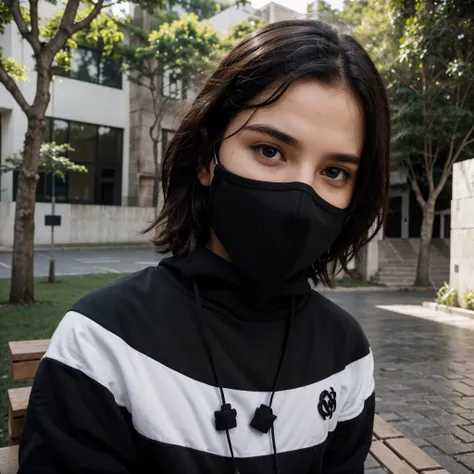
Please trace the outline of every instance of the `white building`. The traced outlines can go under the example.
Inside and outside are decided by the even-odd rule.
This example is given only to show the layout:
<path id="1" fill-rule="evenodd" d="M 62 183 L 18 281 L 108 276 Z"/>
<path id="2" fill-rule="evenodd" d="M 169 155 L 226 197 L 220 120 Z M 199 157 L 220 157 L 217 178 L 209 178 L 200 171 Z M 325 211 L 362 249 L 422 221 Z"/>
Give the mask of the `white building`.
<path id="1" fill-rule="evenodd" d="M 56 77 L 51 87 L 51 99 L 47 112 L 48 124 L 45 140 L 60 143 L 68 142 L 75 150 L 70 157 L 74 162 L 87 166 L 88 174 L 70 173 L 64 182 L 56 179 L 55 188 L 57 211 L 62 217 L 62 225 L 56 231 L 58 243 L 117 241 L 138 239 L 133 231 L 122 232 L 116 224 L 108 222 L 120 218 L 120 206 L 128 205 L 129 187 L 129 126 L 130 116 L 129 83 L 119 70 L 113 59 L 104 57 L 97 51 L 81 47 L 73 51 L 72 70 L 63 77 Z M 0 83 L 1 149 L 0 160 L 22 151 L 27 125 L 25 115 L 8 91 Z M 36 79 L 34 59 L 32 49 L 26 40 L 22 40 L 13 21 L 0 37 L 0 46 L 5 57 L 10 56 L 28 68 L 28 81 L 19 81 L 18 86 L 29 103 L 33 101 Z M 16 194 L 17 172 L 0 175 L 0 245 L 11 246 L 13 241 L 14 202 Z M 36 244 L 47 243 L 50 229 L 44 226 L 44 214 L 49 214 L 51 197 L 51 177 L 40 174 L 37 191 L 36 222 Z M 56 7 L 46 2 L 40 2 L 40 16 L 51 17 Z"/>
<path id="2" fill-rule="evenodd" d="M 235 5 L 223 10 L 209 19 L 210 23 L 218 30 L 224 34 L 229 32 L 232 26 L 237 24 L 244 20 L 260 19 L 265 20 L 270 23 L 300 18 L 304 18 L 308 15 L 303 14 L 272 1 L 258 9 L 254 8 L 250 5 L 240 6 Z"/>

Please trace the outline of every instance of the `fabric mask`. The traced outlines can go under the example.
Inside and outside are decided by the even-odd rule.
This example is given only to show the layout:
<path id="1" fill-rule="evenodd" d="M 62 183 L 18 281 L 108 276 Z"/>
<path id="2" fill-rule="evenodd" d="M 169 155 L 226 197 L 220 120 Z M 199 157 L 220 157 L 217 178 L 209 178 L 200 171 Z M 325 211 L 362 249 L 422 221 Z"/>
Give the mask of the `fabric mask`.
<path id="1" fill-rule="evenodd" d="M 280 284 L 302 271 L 307 271 L 330 247 L 341 232 L 349 213 L 349 209 L 340 209 L 330 204 L 320 197 L 309 185 L 297 182 L 279 183 L 252 180 L 234 174 L 227 170 L 220 164 L 216 164 L 209 192 L 209 211 L 211 227 L 235 264 L 244 275 L 259 285 L 268 286 Z"/>

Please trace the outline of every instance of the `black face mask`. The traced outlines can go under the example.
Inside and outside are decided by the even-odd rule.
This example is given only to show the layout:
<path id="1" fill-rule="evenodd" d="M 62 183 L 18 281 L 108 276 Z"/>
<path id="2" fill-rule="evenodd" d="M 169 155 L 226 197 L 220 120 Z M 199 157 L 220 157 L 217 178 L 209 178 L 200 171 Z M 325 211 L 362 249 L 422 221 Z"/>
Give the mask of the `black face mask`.
<path id="1" fill-rule="evenodd" d="M 349 213 L 349 209 L 340 209 L 330 204 L 317 195 L 313 188 L 303 183 L 277 183 L 251 180 L 231 173 L 221 165 L 217 163 L 209 193 L 209 211 L 211 227 L 235 264 L 245 276 L 260 285 L 267 286 L 280 284 L 299 273 L 304 272 L 307 276 L 311 267 L 330 247 L 341 232 Z"/>

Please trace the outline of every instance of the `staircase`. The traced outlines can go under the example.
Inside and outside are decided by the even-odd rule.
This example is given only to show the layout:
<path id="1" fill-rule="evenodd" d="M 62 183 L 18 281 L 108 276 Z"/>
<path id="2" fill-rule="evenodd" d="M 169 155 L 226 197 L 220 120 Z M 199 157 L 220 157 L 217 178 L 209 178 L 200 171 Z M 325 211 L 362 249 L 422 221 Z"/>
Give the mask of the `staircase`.
<path id="1" fill-rule="evenodd" d="M 415 280 L 419 239 L 385 239 L 379 241 L 379 270 L 372 280 L 378 284 L 387 286 L 408 287 L 413 285 Z M 430 252 L 430 277 L 433 286 L 437 289 L 443 285 L 445 281 L 449 281 L 449 240 L 439 239 L 433 239 Z"/>

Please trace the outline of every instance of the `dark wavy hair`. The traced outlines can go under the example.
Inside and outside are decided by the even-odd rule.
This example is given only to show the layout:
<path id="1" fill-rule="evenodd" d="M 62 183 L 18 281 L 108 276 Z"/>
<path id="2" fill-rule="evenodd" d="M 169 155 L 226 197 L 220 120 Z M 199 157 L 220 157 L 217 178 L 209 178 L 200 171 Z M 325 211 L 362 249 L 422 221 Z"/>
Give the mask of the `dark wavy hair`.
<path id="1" fill-rule="evenodd" d="M 384 86 L 376 67 L 360 44 L 349 35 L 339 34 L 335 29 L 320 21 L 306 20 L 293 20 L 268 24 L 248 36 L 228 54 L 205 84 L 182 121 L 164 156 L 162 170 L 164 205 L 158 217 L 144 232 L 155 231 L 154 244 L 159 251 L 179 255 L 189 254 L 197 247 L 206 245 L 209 239 L 210 227 L 207 209 L 208 188 L 199 183 L 197 175 L 199 169 L 208 168 L 216 145 L 224 139 L 223 135 L 231 120 L 242 110 L 264 107 L 276 102 L 296 80 L 310 79 L 329 85 L 346 84 L 358 98 L 364 121 L 365 133 L 362 158 L 353 198 L 354 210 L 342 233 L 327 252 L 314 265 L 313 279 L 331 286 L 331 277 L 340 266 L 349 274 L 348 263 L 379 231 L 387 214 L 389 186 L 390 127 L 388 103 Z M 260 92 L 275 84 L 279 85 L 273 95 L 260 103 L 252 102 Z"/>

